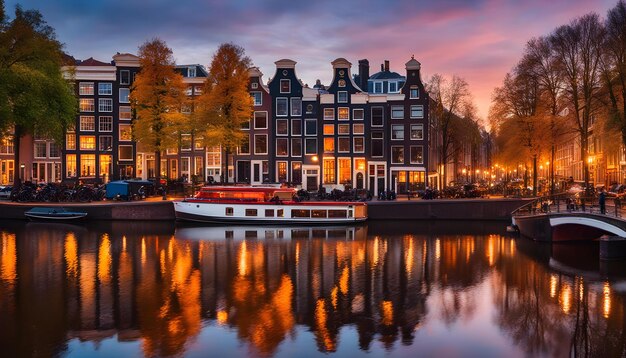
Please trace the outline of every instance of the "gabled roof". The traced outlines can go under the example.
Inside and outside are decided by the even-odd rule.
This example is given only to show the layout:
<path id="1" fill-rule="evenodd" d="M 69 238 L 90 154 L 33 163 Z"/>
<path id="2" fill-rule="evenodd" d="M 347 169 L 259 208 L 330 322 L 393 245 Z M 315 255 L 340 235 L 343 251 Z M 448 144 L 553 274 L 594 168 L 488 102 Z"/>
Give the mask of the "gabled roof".
<path id="1" fill-rule="evenodd" d="M 382 80 L 395 79 L 399 79 L 401 80 L 406 78 L 396 72 L 386 71 L 380 71 L 370 76 L 369 80 Z"/>
<path id="2" fill-rule="evenodd" d="M 96 60 L 92 57 L 89 58 L 83 61 L 79 61 L 77 64 L 77 66 L 111 66 L 111 63 L 107 63 Z"/>
<path id="3" fill-rule="evenodd" d="M 191 64 L 187 65 L 177 65 L 175 66 L 178 71 L 185 77 L 188 77 L 188 68 L 192 67 L 196 68 L 196 76 L 194 77 L 208 77 L 208 73 L 204 67 L 203 65 L 197 64 Z"/>

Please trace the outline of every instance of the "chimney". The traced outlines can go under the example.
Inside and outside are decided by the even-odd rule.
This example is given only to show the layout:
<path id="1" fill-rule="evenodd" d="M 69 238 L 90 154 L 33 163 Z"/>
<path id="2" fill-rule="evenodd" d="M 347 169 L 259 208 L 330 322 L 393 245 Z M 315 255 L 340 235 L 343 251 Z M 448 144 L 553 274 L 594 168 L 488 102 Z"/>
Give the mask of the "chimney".
<path id="1" fill-rule="evenodd" d="M 382 65 L 379 67 L 381 67 L 380 71 L 383 72 L 384 70 L 384 64 L 380 64 Z"/>
<path id="2" fill-rule="evenodd" d="M 387 72 L 389 72 L 389 60 L 385 60 L 384 63 L 384 70 Z"/>
<path id="3" fill-rule="evenodd" d="M 359 60 L 359 83 L 357 84 L 362 90 L 367 92 L 368 88 L 369 70 L 369 61 L 366 59 L 361 59 L 363 60 Z"/>

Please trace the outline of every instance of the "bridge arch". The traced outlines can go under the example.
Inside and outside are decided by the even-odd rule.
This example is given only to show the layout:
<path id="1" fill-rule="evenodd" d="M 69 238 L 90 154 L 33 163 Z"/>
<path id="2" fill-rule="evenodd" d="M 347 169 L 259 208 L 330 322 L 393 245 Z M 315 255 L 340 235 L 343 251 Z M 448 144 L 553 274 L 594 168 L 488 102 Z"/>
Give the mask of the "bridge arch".
<path id="1" fill-rule="evenodd" d="M 626 237 L 626 231 L 619 227 L 610 223 L 600 220 L 594 218 L 578 216 L 563 216 L 559 217 L 549 217 L 550 225 L 553 227 L 564 225 L 581 225 L 598 229 L 612 234 L 617 236 Z"/>

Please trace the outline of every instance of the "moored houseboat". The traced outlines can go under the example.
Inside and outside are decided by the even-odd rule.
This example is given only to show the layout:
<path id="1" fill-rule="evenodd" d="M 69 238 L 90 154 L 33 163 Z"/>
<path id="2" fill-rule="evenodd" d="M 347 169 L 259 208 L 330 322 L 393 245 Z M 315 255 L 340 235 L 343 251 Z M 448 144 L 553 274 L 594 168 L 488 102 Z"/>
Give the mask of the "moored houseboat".
<path id="1" fill-rule="evenodd" d="M 236 186 L 205 186 L 194 197 L 174 202 L 177 220 L 218 223 L 235 222 L 248 224 L 267 223 L 313 224 L 352 223 L 365 221 L 367 217 L 367 204 L 359 202 L 301 201 L 297 199 L 296 190 L 291 188 Z"/>

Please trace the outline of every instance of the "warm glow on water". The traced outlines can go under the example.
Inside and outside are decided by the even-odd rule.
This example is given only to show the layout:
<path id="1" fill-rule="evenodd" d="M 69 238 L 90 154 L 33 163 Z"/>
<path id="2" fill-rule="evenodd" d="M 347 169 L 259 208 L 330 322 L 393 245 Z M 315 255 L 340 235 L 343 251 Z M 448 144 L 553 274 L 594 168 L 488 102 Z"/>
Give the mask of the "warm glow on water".
<path id="1" fill-rule="evenodd" d="M 452 232 L 455 224 L 397 223 L 389 222 L 352 227 L 318 228 L 252 227 L 177 227 L 153 224 L 54 225 L 6 224 L 0 237 L 0 348 L 3 356 L 90 356 L 94 355 L 135 356 L 257 356 L 266 357 L 321 356 L 336 352 L 340 356 L 567 356 L 575 349 L 576 355 L 598 356 L 620 356 L 625 348 L 619 343 L 625 324 L 626 262 L 599 262 L 597 245 L 548 247 L 525 239 L 502 236 L 498 224 L 491 229 L 465 222 Z M 479 234 L 467 234 L 468 227 Z"/>

